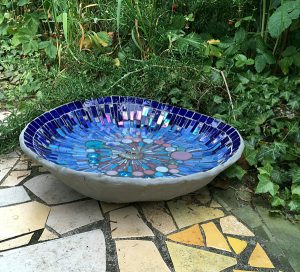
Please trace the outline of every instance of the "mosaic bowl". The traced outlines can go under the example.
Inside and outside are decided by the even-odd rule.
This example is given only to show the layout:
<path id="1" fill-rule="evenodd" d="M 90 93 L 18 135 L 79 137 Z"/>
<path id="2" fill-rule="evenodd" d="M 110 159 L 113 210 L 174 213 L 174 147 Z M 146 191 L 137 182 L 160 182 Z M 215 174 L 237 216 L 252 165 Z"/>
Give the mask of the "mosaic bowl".
<path id="1" fill-rule="evenodd" d="M 242 138 L 236 129 L 221 121 L 199 113 L 150 100 L 133 97 L 111 96 L 90 100 L 72 102 L 58 107 L 41 115 L 28 124 L 20 135 L 20 141 L 21 147 L 25 153 L 46 167 L 54 175 L 63 182 L 77 191 L 88 196 L 102 201 L 120 203 L 140 201 L 150 201 L 167 200 L 196 190 L 206 185 L 221 172 L 238 160 L 242 153 L 244 146 Z"/>

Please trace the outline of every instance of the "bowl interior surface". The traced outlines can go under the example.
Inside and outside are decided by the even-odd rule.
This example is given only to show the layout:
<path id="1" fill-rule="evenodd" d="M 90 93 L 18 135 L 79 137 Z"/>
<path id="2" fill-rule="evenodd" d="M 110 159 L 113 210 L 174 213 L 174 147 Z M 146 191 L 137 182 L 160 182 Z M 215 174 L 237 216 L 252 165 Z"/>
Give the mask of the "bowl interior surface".
<path id="1" fill-rule="evenodd" d="M 231 126 L 211 117 L 188 110 L 146 99 L 133 97 L 111 96 L 90 100 L 73 102 L 61 106 L 43 114 L 28 124 L 24 131 L 24 145 L 40 157 L 61 166 L 79 171 L 103 174 L 107 176 L 141 178 L 174 178 L 207 171 L 227 161 L 237 151 L 241 144 L 241 138 L 238 132 Z"/>

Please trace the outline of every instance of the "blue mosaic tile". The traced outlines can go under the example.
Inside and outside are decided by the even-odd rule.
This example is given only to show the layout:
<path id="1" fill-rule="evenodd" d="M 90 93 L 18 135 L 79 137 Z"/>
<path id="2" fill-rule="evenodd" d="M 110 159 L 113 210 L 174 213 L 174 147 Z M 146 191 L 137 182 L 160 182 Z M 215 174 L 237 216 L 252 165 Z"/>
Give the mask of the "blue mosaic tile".
<path id="1" fill-rule="evenodd" d="M 229 159 L 240 146 L 241 140 L 237 131 L 233 127 L 211 117 L 155 101 L 133 97 L 113 96 L 81 101 L 72 102 L 45 113 L 34 120 L 28 125 L 24 133 L 24 139 L 25 145 L 38 155 L 56 164 L 64 166 L 74 170 L 95 173 L 101 173 L 109 176 L 155 178 L 159 177 L 168 178 L 179 177 L 209 170 Z"/>

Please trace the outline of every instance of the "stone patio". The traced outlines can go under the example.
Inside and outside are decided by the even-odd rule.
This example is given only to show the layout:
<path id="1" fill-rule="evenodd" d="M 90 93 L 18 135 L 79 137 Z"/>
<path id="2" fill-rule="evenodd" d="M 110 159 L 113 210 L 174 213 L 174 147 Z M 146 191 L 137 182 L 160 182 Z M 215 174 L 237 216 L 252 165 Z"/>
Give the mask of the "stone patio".
<path id="1" fill-rule="evenodd" d="M 300 231 L 299 226 L 281 218 L 273 218 L 268 216 L 268 208 L 257 198 L 249 197 L 242 186 L 223 190 L 212 186 L 174 200 L 163 202 L 124 204 L 111 204 L 90 199 L 73 191 L 54 178 L 47 170 L 31 161 L 17 151 L 0 157 L 0 271 L 10 272 L 67 271 L 99 272 L 104 271 L 138 272 L 149 271 L 153 272 L 174 271 L 183 272 L 248 271 L 299 271 L 300 241 Z"/>

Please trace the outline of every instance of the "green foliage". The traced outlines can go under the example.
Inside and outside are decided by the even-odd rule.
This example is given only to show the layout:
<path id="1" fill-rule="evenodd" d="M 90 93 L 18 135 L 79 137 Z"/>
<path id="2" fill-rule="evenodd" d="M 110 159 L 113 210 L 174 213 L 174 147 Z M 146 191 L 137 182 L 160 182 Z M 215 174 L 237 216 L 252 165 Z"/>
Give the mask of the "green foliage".
<path id="1" fill-rule="evenodd" d="M 291 25 L 293 21 L 298 19 L 300 14 L 300 1 L 298 0 L 294 0 L 296 1 L 287 1 L 285 2 L 278 8 L 276 10 L 271 16 L 268 23 L 268 30 L 270 34 L 273 38 L 278 38 L 282 33 L 284 31 Z"/>
<path id="2" fill-rule="evenodd" d="M 61 104 L 74 100 L 113 94 L 141 96 L 200 111 L 226 121 L 238 128 L 245 140 L 244 162 L 229 168 L 225 173 L 230 178 L 236 178 L 244 182 L 250 174 L 256 176 L 255 193 L 267 195 L 274 210 L 288 210 L 294 213 L 300 212 L 300 129 L 300 91 L 299 70 L 300 66 L 299 1 L 261 1 L 261 5 L 256 1 L 234 0 L 222 0 L 207 1 L 199 0 L 181 1 L 163 0 L 73 1 L 53 1 L 4 0 L 0 5 L 0 55 L 1 59 L 0 74 L 0 107 L 14 111 L 8 121 L 0 125 L 0 151 L 16 146 L 17 136 L 26 123 L 43 112 Z"/>

